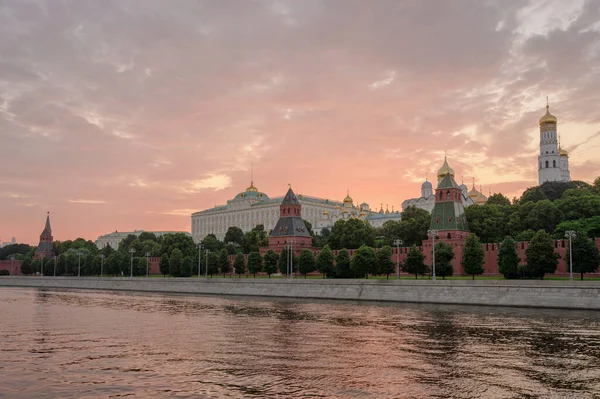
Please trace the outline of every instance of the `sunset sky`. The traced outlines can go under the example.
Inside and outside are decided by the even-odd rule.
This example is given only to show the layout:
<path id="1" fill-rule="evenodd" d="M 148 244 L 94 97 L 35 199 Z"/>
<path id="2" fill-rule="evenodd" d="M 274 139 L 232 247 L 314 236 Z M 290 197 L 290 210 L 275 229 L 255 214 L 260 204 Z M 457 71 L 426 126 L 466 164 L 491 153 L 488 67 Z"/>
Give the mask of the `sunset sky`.
<path id="1" fill-rule="evenodd" d="M 283 195 L 289 182 L 298 193 L 341 200 L 349 189 L 353 199 L 378 208 L 382 204 L 399 209 L 403 200 L 418 196 L 426 173 L 432 178 L 443 162 L 445 149 L 458 181 L 482 183 L 484 192 L 501 192 L 512 198 L 537 183 L 538 123 L 549 95 L 552 113 L 558 117 L 563 146 L 570 152 L 571 178 L 590 182 L 600 174 L 600 1 L 420 0 L 407 1 L 321 0 L 3 0 L 0 5 L 0 238 L 36 244 L 44 225 L 46 212 L 50 210 L 54 239 L 92 238 L 116 230 L 190 230 L 190 214 L 233 198 L 250 184 L 250 163 L 254 162 L 254 184 L 270 196 Z"/>

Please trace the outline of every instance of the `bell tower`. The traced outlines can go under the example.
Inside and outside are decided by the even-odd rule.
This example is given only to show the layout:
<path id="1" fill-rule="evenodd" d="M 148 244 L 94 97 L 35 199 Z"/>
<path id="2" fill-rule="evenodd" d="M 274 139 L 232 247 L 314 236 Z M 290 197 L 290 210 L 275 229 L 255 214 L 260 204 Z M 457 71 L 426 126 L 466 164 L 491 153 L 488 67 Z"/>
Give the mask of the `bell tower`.
<path id="1" fill-rule="evenodd" d="M 35 253 L 34 258 L 38 259 L 39 258 L 49 257 L 53 255 L 53 238 L 52 233 L 49 216 L 49 212 L 48 211 L 45 227 L 43 231 L 40 236 L 40 241 Z"/>

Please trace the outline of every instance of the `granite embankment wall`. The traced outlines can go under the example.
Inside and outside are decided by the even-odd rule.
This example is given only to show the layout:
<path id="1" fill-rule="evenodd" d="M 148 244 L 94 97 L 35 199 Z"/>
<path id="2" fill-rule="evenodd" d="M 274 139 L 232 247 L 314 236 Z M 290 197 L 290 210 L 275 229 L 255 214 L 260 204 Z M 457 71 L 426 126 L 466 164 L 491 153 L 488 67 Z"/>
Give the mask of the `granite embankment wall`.
<path id="1" fill-rule="evenodd" d="M 564 281 L 458 280 L 438 281 L 422 280 L 329 280 L 241 279 L 140 278 L 48 277 L 29 277 L 7 276 L 0 278 L 0 287 L 25 287 L 125 291 L 219 295 L 233 295 L 298 298 L 380 301 L 449 304 L 507 306 L 600 310 L 600 281 Z"/>

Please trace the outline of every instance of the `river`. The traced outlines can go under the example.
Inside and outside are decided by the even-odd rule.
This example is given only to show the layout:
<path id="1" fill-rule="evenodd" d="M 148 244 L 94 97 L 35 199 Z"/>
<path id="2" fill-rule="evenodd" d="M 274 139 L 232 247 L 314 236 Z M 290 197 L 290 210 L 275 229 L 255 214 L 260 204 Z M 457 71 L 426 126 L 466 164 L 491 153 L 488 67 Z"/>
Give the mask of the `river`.
<path id="1" fill-rule="evenodd" d="M 600 398 L 600 312 L 369 303 L 121 293 L 94 291 L 45 291 L 33 289 L 1 288 L 0 293 L 0 398 L 103 398 L 116 397 L 149 398 L 177 397 L 188 398 L 582 398 Z"/>

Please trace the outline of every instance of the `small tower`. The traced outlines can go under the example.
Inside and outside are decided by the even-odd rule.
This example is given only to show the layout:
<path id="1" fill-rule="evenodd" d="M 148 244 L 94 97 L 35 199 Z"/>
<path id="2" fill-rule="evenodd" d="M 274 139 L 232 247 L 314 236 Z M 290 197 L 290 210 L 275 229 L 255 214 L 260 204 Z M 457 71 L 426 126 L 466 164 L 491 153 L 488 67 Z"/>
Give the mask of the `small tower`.
<path id="1" fill-rule="evenodd" d="M 312 238 L 301 216 L 301 205 L 290 186 L 280 206 L 280 217 L 277 223 L 273 229 L 269 237 L 269 248 L 277 252 L 281 251 L 286 245 L 292 245 L 296 254 L 303 248 L 312 248 Z"/>
<path id="2" fill-rule="evenodd" d="M 51 227 L 49 217 L 49 213 L 48 211 L 45 227 L 43 231 L 40 236 L 39 246 L 36 249 L 34 257 L 37 259 L 45 257 L 51 257 L 53 254 L 53 239 Z"/>
<path id="3" fill-rule="evenodd" d="M 469 232 L 468 225 L 463 206 L 461 190 L 455 181 L 452 175 L 448 173 L 440 182 L 436 190 L 436 198 L 434 207 L 431 218 L 430 229 L 438 231 L 439 239 L 445 241 L 463 241 L 468 236 Z"/>

